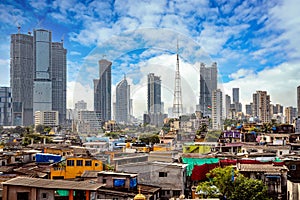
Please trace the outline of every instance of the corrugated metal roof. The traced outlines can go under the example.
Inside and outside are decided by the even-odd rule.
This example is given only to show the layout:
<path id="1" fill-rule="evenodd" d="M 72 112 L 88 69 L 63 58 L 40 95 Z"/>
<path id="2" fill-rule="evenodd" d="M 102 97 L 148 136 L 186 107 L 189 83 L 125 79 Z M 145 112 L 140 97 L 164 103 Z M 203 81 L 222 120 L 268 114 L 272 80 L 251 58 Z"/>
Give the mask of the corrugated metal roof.
<path id="1" fill-rule="evenodd" d="M 1 184 L 6 185 L 12 185 L 16 186 L 33 187 L 39 188 L 56 189 L 65 189 L 84 190 L 95 191 L 99 188 L 103 186 L 105 184 L 100 184 L 93 181 L 76 181 L 56 180 L 42 179 L 36 178 L 20 177 L 16 177 Z"/>

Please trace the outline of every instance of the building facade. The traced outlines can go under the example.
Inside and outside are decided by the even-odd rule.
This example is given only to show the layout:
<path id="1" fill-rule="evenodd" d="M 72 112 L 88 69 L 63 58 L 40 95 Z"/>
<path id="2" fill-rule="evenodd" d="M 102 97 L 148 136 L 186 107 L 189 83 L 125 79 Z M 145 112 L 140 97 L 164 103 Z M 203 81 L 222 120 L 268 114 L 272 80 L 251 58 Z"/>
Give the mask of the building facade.
<path id="1" fill-rule="evenodd" d="M 60 120 L 64 121 L 66 117 L 66 49 L 63 48 L 63 43 L 52 43 L 52 31 L 41 29 L 36 29 L 33 33 L 23 34 L 11 34 L 11 48 L 10 55 L 11 59 L 10 68 L 10 76 L 12 92 L 12 125 L 32 125 L 34 122 L 34 115 L 35 111 L 49 111 L 54 110 L 59 111 Z"/>
<path id="2" fill-rule="evenodd" d="M 34 72 L 33 63 L 33 37 L 30 35 L 18 33 L 11 35 L 10 54 L 10 84 L 12 92 L 12 100 L 13 98 L 12 107 L 12 125 L 33 125 L 33 76 Z"/>
<path id="3" fill-rule="evenodd" d="M 212 94 L 212 128 L 215 130 L 222 130 L 223 122 L 223 118 L 222 120 L 223 114 L 223 108 L 222 104 L 223 102 L 222 91 L 219 89 L 215 90 L 214 90 Z"/>
<path id="4" fill-rule="evenodd" d="M 36 111 L 35 114 L 35 126 L 40 125 L 48 126 L 53 127 L 57 127 L 59 124 L 59 112 L 57 111 Z"/>
<path id="5" fill-rule="evenodd" d="M 116 122 L 121 123 L 128 123 L 130 119 L 130 86 L 127 81 L 126 78 L 125 76 L 124 79 L 116 85 L 116 94 L 115 113 L 115 118 Z"/>
<path id="6" fill-rule="evenodd" d="M 12 101 L 11 88 L 9 87 L 0 87 L 0 126 L 10 126 L 12 121 Z"/>
<path id="7" fill-rule="evenodd" d="M 211 116 L 212 96 L 212 92 L 217 89 L 217 64 L 218 63 L 214 62 L 211 67 L 206 67 L 204 63 L 201 63 L 200 66 L 200 91 L 199 106 L 198 110 L 202 112 L 204 116 Z"/>
<path id="8" fill-rule="evenodd" d="M 34 38 L 33 53 L 34 57 L 33 61 L 34 65 L 34 73 L 33 96 L 33 114 L 37 111 L 52 111 L 52 84 L 51 80 L 52 76 L 51 70 L 52 56 L 51 49 L 52 33 L 51 31 L 39 29 L 40 30 L 34 30 Z"/>
<path id="9" fill-rule="evenodd" d="M 285 118 L 286 118 L 285 122 L 288 124 L 292 124 L 294 120 L 296 117 L 297 113 L 297 109 L 291 106 L 290 107 L 286 107 L 285 110 Z"/>
<path id="10" fill-rule="evenodd" d="M 66 76 L 67 67 L 66 58 L 67 50 L 63 47 L 63 43 L 61 42 L 52 42 L 52 66 L 51 71 L 52 79 L 51 77 L 52 83 L 52 110 L 60 112 L 59 113 L 59 119 L 60 123 L 64 123 L 66 119 L 66 80 L 67 74 Z"/>
<path id="11" fill-rule="evenodd" d="M 100 112 L 92 111 L 88 111 L 80 110 L 82 111 L 78 111 L 78 115 L 77 117 L 78 119 L 76 123 L 77 127 L 77 132 L 83 134 L 98 134 L 101 129 L 102 131 L 101 120 L 101 114 Z"/>
<path id="12" fill-rule="evenodd" d="M 99 61 L 99 79 L 94 79 L 94 111 L 102 113 L 101 114 L 101 123 L 103 123 L 106 121 L 111 120 L 111 70 L 112 62 L 111 62 L 107 60 L 103 59 Z"/>
<path id="13" fill-rule="evenodd" d="M 154 73 L 149 73 L 151 74 L 148 74 L 147 96 L 147 103 L 148 115 L 150 120 L 150 124 L 153 125 L 159 126 L 163 124 L 163 115 L 161 112 L 162 101 L 161 100 L 161 80 L 159 76 L 155 76 Z"/>
<path id="14" fill-rule="evenodd" d="M 258 118 L 260 122 L 265 123 L 270 121 L 270 95 L 267 94 L 267 91 L 257 91 L 257 92 L 253 94 L 253 103 L 252 112 L 253 116 Z"/>
<path id="15" fill-rule="evenodd" d="M 231 96 L 230 98 L 230 96 L 226 94 L 225 97 L 225 115 L 228 120 L 230 118 L 230 114 L 229 116 L 230 113 Z"/>
<path id="16" fill-rule="evenodd" d="M 297 88 L 297 103 L 298 113 L 297 113 L 299 117 L 300 115 L 300 84 Z"/>

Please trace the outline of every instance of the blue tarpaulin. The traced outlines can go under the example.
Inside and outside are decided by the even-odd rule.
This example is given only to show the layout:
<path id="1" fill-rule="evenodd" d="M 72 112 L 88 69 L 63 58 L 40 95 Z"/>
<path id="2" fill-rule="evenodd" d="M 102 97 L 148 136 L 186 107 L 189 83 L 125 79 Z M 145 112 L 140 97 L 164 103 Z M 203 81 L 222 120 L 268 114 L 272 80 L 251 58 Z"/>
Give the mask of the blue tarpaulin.
<path id="1" fill-rule="evenodd" d="M 53 163 L 60 162 L 62 158 L 62 156 L 60 155 L 51 154 L 43 153 L 37 153 L 36 156 L 36 163 Z"/>
<path id="2" fill-rule="evenodd" d="M 130 187 L 133 188 L 137 186 L 137 179 L 136 178 L 132 178 L 131 180 L 130 178 Z"/>
<path id="3" fill-rule="evenodd" d="M 117 187 L 125 186 L 125 180 L 123 179 L 114 179 L 114 186 Z"/>

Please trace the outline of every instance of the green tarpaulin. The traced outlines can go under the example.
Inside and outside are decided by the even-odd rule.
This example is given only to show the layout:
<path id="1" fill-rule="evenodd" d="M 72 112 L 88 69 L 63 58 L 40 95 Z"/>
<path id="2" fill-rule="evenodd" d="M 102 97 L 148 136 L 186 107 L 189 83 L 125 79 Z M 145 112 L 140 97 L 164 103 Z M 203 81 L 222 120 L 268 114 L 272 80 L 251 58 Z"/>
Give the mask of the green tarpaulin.
<path id="1" fill-rule="evenodd" d="M 187 169 L 187 175 L 190 176 L 191 176 L 193 170 L 195 165 L 211 164 L 215 164 L 219 162 L 219 158 L 182 158 L 182 162 L 185 164 L 188 164 Z"/>

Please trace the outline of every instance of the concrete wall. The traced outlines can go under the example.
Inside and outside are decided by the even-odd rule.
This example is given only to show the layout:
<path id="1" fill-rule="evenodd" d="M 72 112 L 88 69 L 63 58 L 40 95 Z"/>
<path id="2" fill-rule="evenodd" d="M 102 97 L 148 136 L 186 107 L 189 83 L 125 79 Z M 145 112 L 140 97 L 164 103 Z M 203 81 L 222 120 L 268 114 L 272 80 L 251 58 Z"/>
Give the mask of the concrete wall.
<path id="1" fill-rule="evenodd" d="M 166 197 L 171 197 L 174 190 L 179 191 L 183 194 L 186 186 L 186 168 L 182 168 L 181 166 L 174 165 L 171 163 L 161 163 L 163 164 L 152 162 L 145 162 L 139 163 L 118 166 L 118 171 L 122 171 L 132 173 L 139 173 L 138 179 L 138 183 L 156 186 L 161 187 L 161 191 L 166 191 Z M 160 172 L 166 174 L 165 178 L 159 176 Z"/>
<path id="2" fill-rule="evenodd" d="M 290 200 L 298 200 L 300 197 L 300 183 L 295 183 L 289 180 L 287 182 L 287 199 Z"/>

